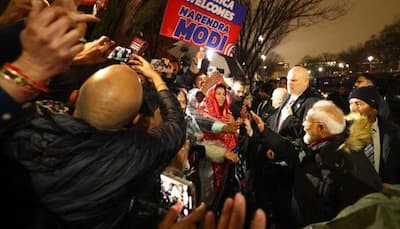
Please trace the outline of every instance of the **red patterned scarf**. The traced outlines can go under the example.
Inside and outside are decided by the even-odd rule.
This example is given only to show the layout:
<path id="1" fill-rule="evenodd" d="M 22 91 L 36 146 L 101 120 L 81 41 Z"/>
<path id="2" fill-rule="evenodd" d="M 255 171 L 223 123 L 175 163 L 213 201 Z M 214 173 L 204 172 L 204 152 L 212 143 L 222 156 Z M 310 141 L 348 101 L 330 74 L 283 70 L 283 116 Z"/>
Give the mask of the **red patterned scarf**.
<path id="1" fill-rule="evenodd" d="M 210 116 L 224 123 L 228 123 L 228 122 L 233 120 L 233 117 L 229 109 L 230 105 L 228 101 L 229 101 L 227 95 L 225 95 L 225 100 L 222 110 L 219 106 L 217 100 L 215 96 L 216 88 L 221 87 L 226 88 L 221 84 L 217 84 L 208 90 L 207 94 L 199 108 L 199 111 L 203 114 Z M 233 150 L 237 143 L 237 138 L 235 134 L 231 133 L 221 133 L 217 134 L 213 133 L 204 133 L 204 140 L 218 140 L 222 141 L 225 146 L 228 150 Z"/>

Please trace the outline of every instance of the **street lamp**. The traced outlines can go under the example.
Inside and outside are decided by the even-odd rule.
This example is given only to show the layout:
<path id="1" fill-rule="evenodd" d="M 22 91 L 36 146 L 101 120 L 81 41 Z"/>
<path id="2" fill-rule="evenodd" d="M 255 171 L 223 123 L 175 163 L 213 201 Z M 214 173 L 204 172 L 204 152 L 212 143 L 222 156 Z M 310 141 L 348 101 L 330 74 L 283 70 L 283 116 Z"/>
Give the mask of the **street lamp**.
<path id="1" fill-rule="evenodd" d="M 213 59 L 214 55 L 214 52 L 216 51 L 211 50 L 207 50 L 206 52 L 206 56 L 209 61 L 211 61 Z"/>
<path id="2" fill-rule="evenodd" d="M 369 62 L 369 72 L 372 72 L 372 62 L 374 58 L 373 56 L 368 56 L 368 58 L 367 58 Z"/>
<path id="3" fill-rule="evenodd" d="M 263 36 L 261 35 L 259 35 L 258 40 L 261 44 L 264 40 Z"/>
<path id="4" fill-rule="evenodd" d="M 261 57 L 262 61 L 265 61 L 267 59 L 266 55 L 262 54 Z"/>

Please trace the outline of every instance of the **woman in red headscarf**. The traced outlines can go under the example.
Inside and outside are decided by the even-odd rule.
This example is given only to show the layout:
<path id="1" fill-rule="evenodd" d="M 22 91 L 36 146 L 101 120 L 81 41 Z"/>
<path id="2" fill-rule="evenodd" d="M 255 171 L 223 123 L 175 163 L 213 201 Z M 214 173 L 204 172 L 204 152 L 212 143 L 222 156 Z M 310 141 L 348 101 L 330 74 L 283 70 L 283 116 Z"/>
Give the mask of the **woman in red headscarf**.
<path id="1" fill-rule="evenodd" d="M 204 133 L 203 141 L 216 142 L 224 147 L 225 149 L 221 158 L 214 160 L 212 160 L 212 164 L 214 175 L 214 193 L 217 193 L 220 189 L 221 184 L 223 179 L 226 165 L 226 159 L 230 160 L 228 161 L 238 162 L 238 155 L 232 152 L 237 144 L 237 137 L 235 133 Z M 207 94 L 199 108 L 199 111 L 203 114 L 214 118 L 226 124 L 231 123 L 235 121 L 229 109 L 229 100 L 228 100 L 226 88 L 224 84 L 217 84 L 208 90 Z M 211 152 L 216 148 L 208 148 L 206 145 L 206 156 L 215 153 Z"/>

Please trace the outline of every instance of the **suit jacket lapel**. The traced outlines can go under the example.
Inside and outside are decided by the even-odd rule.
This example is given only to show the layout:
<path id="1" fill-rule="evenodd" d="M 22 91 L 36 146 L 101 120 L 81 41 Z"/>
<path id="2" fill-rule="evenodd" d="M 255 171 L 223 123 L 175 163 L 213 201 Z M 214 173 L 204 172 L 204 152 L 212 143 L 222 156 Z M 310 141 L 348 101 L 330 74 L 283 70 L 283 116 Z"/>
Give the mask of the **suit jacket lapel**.
<path id="1" fill-rule="evenodd" d="M 282 107 L 285 107 L 289 100 L 290 96 L 289 94 L 284 100 L 284 101 L 280 107 L 277 109 L 279 109 L 278 111 L 278 115 L 276 115 L 275 120 L 274 131 L 277 132 L 279 124 L 279 121 L 282 109 L 284 108 Z"/>
<path id="2" fill-rule="evenodd" d="M 298 98 L 297 99 L 293 104 L 292 107 L 293 114 L 294 116 L 301 107 L 303 102 L 304 102 L 305 98 L 304 94 L 303 96 L 304 93 Z"/>
<path id="3" fill-rule="evenodd" d="M 385 163 L 387 160 L 389 155 L 390 149 L 390 135 L 388 135 L 384 128 L 384 123 L 380 120 L 378 118 L 379 132 L 380 138 L 380 142 L 381 154 L 384 161 Z"/>

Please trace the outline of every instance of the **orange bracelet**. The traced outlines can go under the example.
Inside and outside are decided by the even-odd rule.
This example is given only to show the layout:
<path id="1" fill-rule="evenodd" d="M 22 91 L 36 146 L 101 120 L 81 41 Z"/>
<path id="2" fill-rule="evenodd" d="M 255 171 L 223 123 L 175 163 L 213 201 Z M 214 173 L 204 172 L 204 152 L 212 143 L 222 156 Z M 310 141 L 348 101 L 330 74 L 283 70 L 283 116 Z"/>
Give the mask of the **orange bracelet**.
<path id="1" fill-rule="evenodd" d="M 1 67 L 0 70 L 0 78 L 10 81 L 14 83 L 18 86 L 18 92 L 24 96 L 24 97 L 28 97 L 35 96 L 41 92 L 36 88 L 30 84 L 23 78 L 19 76 L 13 75 L 9 70 L 4 68 L 5 67 Z"/>
<path id="2" fill-rule="evenodd" d="M 10 63 L 5 63 L 4 66 L 5 69 L 10 73 L 18 77 L 20 77 L 26 80 L 27 82 L 28 83 L 37 89 L 43 92 L 47 93 L 48 91 L 48 87 L 44 84 L 41 82 L 33 80 L 32 78 L 22 72 L 19 68 L 15 66 Z"/>

